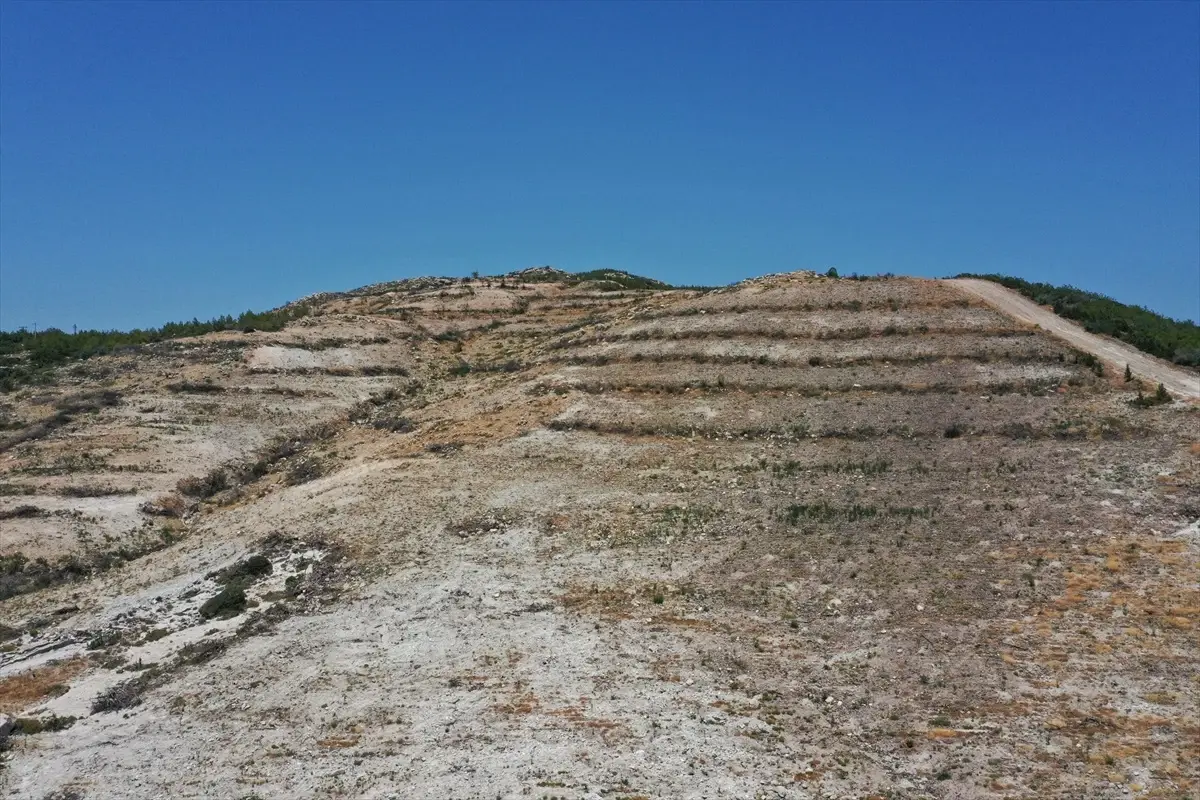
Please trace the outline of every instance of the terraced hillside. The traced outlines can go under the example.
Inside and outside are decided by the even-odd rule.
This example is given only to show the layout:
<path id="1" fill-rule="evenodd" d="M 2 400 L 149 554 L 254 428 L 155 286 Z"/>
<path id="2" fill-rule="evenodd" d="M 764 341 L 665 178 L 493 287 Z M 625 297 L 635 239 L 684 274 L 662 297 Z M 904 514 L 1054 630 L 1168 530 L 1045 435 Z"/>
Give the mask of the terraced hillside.
<path id="1" fill-rule="evenodd" d="M 942 282 L 907 279 L 849 281 L 793 272 L 713 291 L 675 290 L 606 273 L 579 278 L 542 270 L 467 282 L 423 278 L 302 300 L 311 313 L 277 333 L 215 333 L 62 368 L 55 384 L 9 394 L 0 475 L 4 555 L 0 711 L 20 718 L 0 778 L 16 797 L 827 797 L 1192 797 L 1200 788 L 1200 417 L 1189 403 L 1132 404 L 1143 386 Z"/>

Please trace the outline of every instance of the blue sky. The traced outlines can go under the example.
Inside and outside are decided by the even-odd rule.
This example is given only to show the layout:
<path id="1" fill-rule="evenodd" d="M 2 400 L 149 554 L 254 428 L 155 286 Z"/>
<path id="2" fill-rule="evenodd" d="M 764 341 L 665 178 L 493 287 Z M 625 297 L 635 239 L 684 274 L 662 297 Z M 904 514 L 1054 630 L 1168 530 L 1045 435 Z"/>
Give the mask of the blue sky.
<path id="1" fill-rule="evenodd" d="M 273 306 L 306 294 L 417 274 L 491 273 L 546 263 L 569 269 L 618 268 L 682 283 L 723 283 L 766 272 L 811 268 L 940 276 L 965 271 L 996 271 L 1097 290 L 1177 317 L 1200 319 L 1200 3 L 557 3 L 227 3 L 0 3 L 0 326 L 129 327 Z"/>

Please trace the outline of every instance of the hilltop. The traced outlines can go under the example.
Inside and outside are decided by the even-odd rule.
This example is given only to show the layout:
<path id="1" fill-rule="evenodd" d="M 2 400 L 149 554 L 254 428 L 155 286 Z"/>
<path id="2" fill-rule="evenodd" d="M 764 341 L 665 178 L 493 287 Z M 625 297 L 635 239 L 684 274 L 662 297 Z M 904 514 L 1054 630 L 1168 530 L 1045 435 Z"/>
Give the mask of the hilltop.
<path id="1" fill-rule="evenodd" d="M 721 288 L 678 287 L 612 270 L 570 274 L 543 266 L 499 276 L 410 279 L 303 298 L 268 313 L 140 334 L 141 341 L 93 340 L 86 352 L 9 339 L 0 449 L 0 712 L 16 720 L 0 774 L 0 787 L 28 797 L 897 797 L 1188 797 L 1197 790 L 1200 642 L 1200 417 L 1184 394 L 1151 403 L 1161 372 L 1186 387 L 1191 375 L 1147 356 L 1127 381 L 1123 364 L 1074 346 L 954 282 L 892 277 L 854 280 L 802 272 L 766 276 Z"/>

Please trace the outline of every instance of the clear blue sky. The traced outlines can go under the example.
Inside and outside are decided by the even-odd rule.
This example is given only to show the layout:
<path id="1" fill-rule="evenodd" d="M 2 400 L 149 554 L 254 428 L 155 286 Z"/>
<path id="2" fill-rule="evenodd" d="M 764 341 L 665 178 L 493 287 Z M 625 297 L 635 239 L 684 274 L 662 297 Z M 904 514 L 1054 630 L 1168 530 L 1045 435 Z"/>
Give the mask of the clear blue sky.
<path id="1" fill-rule="evenodd" d="M 996 271 L 1097 290 L 1181 318 L 1200 318 L 1200 3 L 597 3 L 79 3 L 0 2 L 0 326 L 127 327 L 269 307 L 306 294 L 417 274 L 491 273 L 547 263 L 571 270 L 612 267 L 685 283 L 723 283 L 766 272 L 811 268 L 940 276 L 965 271 Z"/>

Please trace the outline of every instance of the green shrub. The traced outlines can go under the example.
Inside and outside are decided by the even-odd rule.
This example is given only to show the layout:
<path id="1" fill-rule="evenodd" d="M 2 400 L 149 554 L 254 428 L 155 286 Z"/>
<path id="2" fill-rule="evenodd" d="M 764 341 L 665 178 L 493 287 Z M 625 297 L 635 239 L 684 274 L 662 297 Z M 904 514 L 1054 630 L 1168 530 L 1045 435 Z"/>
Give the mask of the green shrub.
<path id="1" fill-rule="evenodd" d="M 94 636 L 87 642 L 87 650 L 97 650 L 106 648 L 120 643 L 122 639 L 122 635 L 119 631 L 113 630 L 102 631 Z"/>
<path id="2" fill-rule="evenodd" d="M 259 553 L 248 557 L 215 574 L 210 574 L 209 578 L 214 576 L 219 584 L 228 585 L 236 582 L 240 585 L 245 586 L 266 575 L 272 574 L 273 568 L 271 561 Z"/>
<path id="3" fill-rule="evenodd" d="M 12 735 L 32 735 L 44 732 L 57 732 L 71 727 L 78 719 L 73 716 L 60 716 L 52 713 L 49 717 L 43 718 L 25 717 L 15 719 L 12 731 Z"/>
<path id="4" fill-rule="evenodd" d="M 200 616 L 206 620 L 215 618 L 224 619 L 236 616 L 246 609 L 247 601 L 245 591 L 239 583 L 230 583 L 216 595 L 205 602 L 199 609 Z"/>
<path id="5" fill-rule="evenodd" d="M 304 457 L 291 464 L 286 474 L 286 484 L 291 485 L 297 485 L 312 481 L 324 475 L 324 469 L 321 463 L 314 458 Z"/>
<path id="6" fill-rule="evenodd" d="M 217 468 L 212 470 L 203 477 L 193 477 L 181 479 L 177 484 L 177 489 L 181 494 L 202 499 L 206 499 L 229 487 L 229 476 L 223 468 Z"/>
<path id="7" fill-rule="evenodd" d="M 1139 408 L 1148 408 L 1160 405 L 1168 404 L 1172 402 L 1172 398 L 1170 394 L 1163 384 L 1159 383 L 1156 391 L 1153 395 L 1145 396 L 1139 391 L 1136 399 L 1130 402 L 1132 405 Z"/>
<path id="8" fill-rule="evenodd" d="M 409 418 L 402 416 L 384 416 L 371 422 L 372 427 L 381 430 L 385 430 L 390 432 L 403 433 L 410 432 L 415 429 L 415 423 Z"/>

